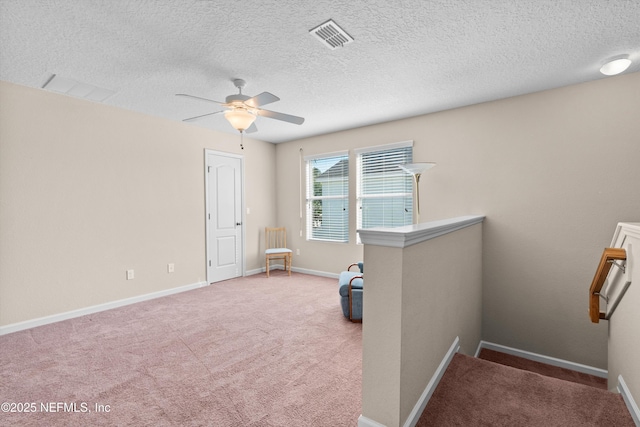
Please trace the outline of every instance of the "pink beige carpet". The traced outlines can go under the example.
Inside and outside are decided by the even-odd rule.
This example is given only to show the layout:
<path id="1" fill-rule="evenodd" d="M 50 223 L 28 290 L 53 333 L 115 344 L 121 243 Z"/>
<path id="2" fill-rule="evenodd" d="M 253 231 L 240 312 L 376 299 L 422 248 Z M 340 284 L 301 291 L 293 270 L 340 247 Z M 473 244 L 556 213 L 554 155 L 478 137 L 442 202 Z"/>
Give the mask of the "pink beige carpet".
<path id="1" fill-rule="evenodd" d="M 594 387 L 551 377 L 456 353 L 415 427 L 440 426 L 508 426 L 607 427 L 611 426 L 624 427 L 633 427 L 634 423 L 620 395 Z"/>
<path id="2" fill-rule="evenodd" d="M 543 375 L 594 387 L 605 390 L 607 390 L 607 379 L 571 370 L 534 361 L 492 350 L 483 348 L 478 356 L 480 358 L 504 365 L 537 373 Z"/>
<path id="3" fill-rule="evenodd" d="M 348 322 L 341 313 L 336 280 L 294 273 L 289 278 L 283 271 L 274 271 L 268 280 L 264 274 L 226 281 L 195 290 L 11 334 L 0 337 L 0 402 L 12 402 L 12 409 L 22 409 L 22 413 L 0 412 L 0 425 L 31 426 L 234 426 L 355 426 L 361 411 L 361 325 Z"/>

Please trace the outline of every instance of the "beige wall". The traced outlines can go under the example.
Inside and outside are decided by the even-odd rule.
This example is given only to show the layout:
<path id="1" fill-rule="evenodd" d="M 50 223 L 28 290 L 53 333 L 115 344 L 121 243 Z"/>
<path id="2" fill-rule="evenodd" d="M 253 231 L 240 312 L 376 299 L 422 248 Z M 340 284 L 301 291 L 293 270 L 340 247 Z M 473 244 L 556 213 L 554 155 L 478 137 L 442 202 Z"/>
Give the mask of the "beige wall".
<path id="1" fill-rule="evenodd" d="M 405 421 L 457 336 L 460 340 L 460 352 L 467 355 L 473 355 L 481 339 L 482 301 L 482 258 L 483 224 L 477 224 L 404 249 L 403 282 L 407 284 L 402 296 L 404 309 L 402 315 L 403 323 L 401 412 L 401 421 Z"/>
<path id="2" fill-rule="evenodd" d="M 390 427 L 404 425 L 455 339 L 459 336 L 462 353 L 473 355 L 481 338 L 482 264 L 482 224 L 477 224 L 404 248 L 365 245 L 366 288 L 363 304 L 363 377 L 362 416 Z"/>
<path id="3" fill-rule="evenodd" d="M 301 204 L 299 172 L 300 147 L 304 156 L 413 139 L 415 161 L 434 161 L 439 164 L 421 178 L 421 221 L 484 213 L 483 339 L 606 369 L 607 324 L 591 325 L 586 314 L 588 287 L 601 252 L 618 221 L 639 221 L 640 143 L 640 72 L 584 84 L 276 145 L 247 141 L 245 154 L 246 206 L 252 209 L 246 220 L 247 270 L 261 268 L 260 236 L 263 226 L 275 223 L 288 227 L 291 246 L 302 253 L 294 258 L 294 267 L 336 273 L 363 256 L 362 246 L 355 245 L 355 179 L 351 185 L 351 244 L 306 242 L 299 214 Z M 204 280 L 204 207 L 203 148 L 240 153 L 234 136 L 2 82 L 0 92 L 0 326 Z M 136 269 L 136 280 L 124 281 L 125 269 Z M 177 271 L 170 276 L 165 271 L 167 262 L 175 262 Z M 355 177 L 355 158 L 352 153 L 351 174 Z"/>
<path id="4" fill-rule="evenodd" d="M 244 155 L 245 161 L 245 200 L 252 213 L 246 217 L 246 270 L 262 268 L 262 256 L 259 252 L 260 229 L 275 221 L 275 149 L 273 144 L 247 139 L 244 152 L 240 150 L 238 137 L 40 90 L 0 82 L 0 326 L 205 281 L 204 148 Z M 135 269 L 135 280 L 125 280 L 126 269 Z M 175 273 L 167 274 L 167 265 L 175 262 Z"/>
<path id="5" fill-rule="evenodd" d="M 349 149 L 351 156 L 350 176 L 355 177 L 355 148 L 414 139 L 414 161 L 435 161 L 438 165 L 421 178 L 421 222 L 470 214 L 484 214 L 483 305 L 483 339 L 493 342 L 601 368 L 607 367 L 607 325 L 591 325 L 587 314 L 588 288 L 603 247 L 609 243 L 611 232 L 619 221 L 638 221 L 640 217 L 640 167 L 640 72 L 568 87 L 281 144 L 276 145 L 278 206 L 278 223 L 295 230 L 292 245 L 301 250 L 301 256 L 294 258 L 294 267 L 337 273 L 352 261 L 362 258 L 362 247 L 355 244 L 355 179 L 350 186 L 351 244 L 312 243 L 299 236 L 299 149 L 308 155 Z"/>

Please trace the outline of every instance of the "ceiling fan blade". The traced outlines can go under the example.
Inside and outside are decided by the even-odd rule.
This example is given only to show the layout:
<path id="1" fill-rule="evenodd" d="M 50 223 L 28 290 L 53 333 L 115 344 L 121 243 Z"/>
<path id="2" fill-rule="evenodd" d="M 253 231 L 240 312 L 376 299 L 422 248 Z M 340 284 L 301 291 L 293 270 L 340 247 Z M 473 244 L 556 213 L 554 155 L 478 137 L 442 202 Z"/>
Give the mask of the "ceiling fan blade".
<path id="1" fill-rule="evenodd" d="M 187 122 L 194 121 L 203 117 L 204 117 L 217 114 L 224 112 L 224 109 L 223 111 L 219 111 L 211 113 L 209 113 L 197 116 L 184 119 L 181 121 Z"/>
<path id="2" fill-rule="evenodd" d="M 245 104 L 252 107 L 257 107 L 278 101 L 280 100 L 280 98 L 268 92 L 264 92 L 260 94 L 246 100 Z"/>
<path id="3" fill-rule="evenodd" d="M 176 94 L 176 96 L 186 97 L 203 101 L 216 103 L 219 104 L 225 104 L 222 102 L 213 100 L 196 96 L 185 94 Z"/>
<path id="4" fill-rule="evenodd" d="M 258 115 L 279 120 L 299 125 L 303 123 L 305 119 L 301 117 L 286 114 L 267 110 L 260 109 L 257 112 Z"/>
<path id="5" fill-rule="evenodd" d="M 247 133 L 252 133 L 257 132 L 258 129 L 257 128 L 254 121 L 244 132 Z"/>

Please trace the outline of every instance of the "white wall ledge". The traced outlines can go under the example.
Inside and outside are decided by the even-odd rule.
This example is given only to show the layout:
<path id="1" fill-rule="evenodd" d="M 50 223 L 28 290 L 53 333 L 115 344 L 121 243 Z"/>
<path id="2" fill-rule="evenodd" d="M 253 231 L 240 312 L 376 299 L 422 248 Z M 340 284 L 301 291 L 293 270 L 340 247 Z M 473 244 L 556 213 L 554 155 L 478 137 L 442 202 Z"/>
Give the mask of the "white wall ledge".
<path id="1" fill-rule="evenodd" d="M 363 244 L 391 247 L 403 248 L 456 231 L 457 230 L 482 222 L 486 216 L 480 215 L 469 215 L 449 219 L 439 220 L 423 223 L 400 227 L 390 228 L 385 228 L 381 227 L 366 229 L 359 229 L 358 233 Z"/>

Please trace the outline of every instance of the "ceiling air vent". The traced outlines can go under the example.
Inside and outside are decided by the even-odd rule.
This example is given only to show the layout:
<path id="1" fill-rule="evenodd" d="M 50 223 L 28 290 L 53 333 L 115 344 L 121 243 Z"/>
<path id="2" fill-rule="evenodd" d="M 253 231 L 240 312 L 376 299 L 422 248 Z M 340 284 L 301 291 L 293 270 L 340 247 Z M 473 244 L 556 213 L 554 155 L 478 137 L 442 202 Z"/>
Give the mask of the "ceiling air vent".
<path id="1" fill-rule="evenodd" d="M 319 39 L 323 44 L 333 50 L 337 48 L 342 47 L 346 44 L 353 42 L 354 39 L 334 22 L 334 21 L 330 19 L 324 23 L 314 28 L 309 31 L 312 35 Z"/>
<path id="2" fill-rule="evenodd" d="M 69 95 L 94 101 L 102 102 L 115 93 L 115 91 L 98 87 L 94 85 L 79 82 L 73 79 L 59 76 L 55 74 L 51 74 L 47 79 L 47 80 L 41 87 L 45 89 Z"/>

